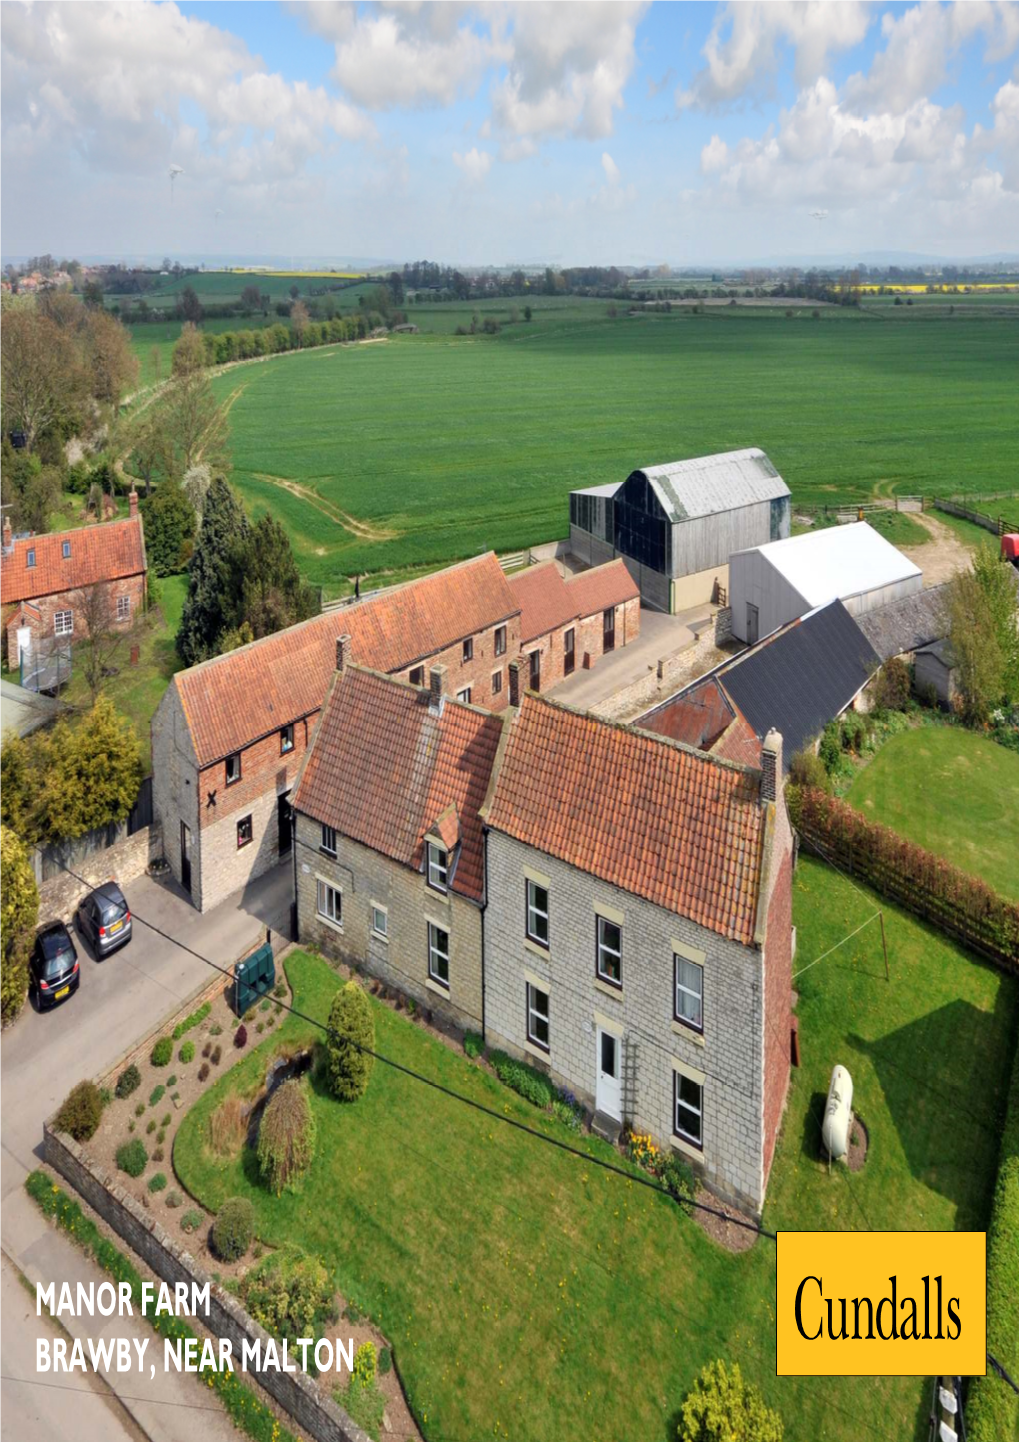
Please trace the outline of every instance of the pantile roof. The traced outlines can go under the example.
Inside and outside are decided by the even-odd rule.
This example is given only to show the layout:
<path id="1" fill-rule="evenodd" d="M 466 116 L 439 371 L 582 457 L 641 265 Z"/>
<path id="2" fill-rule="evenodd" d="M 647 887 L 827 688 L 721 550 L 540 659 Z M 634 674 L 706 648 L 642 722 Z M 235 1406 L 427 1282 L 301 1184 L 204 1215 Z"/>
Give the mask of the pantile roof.
<path id="1" fill-rule="evenodd" d="M 453 846 L 459 838 L 460 848 L 450 886 L 453 891 L 478 902 L 482 899 L 484 874 L 482 828 L 479 811 L 487 793 L 503 725 L 500 717 L 445 697 L 440 715 L 430 709 L 428 690 L 350 664 L 335 678 L 294 790 L 294 809 L 336 828 L 339 833 L 415 870 L 422 867 L 424 836 L 437 830 Z"/>
<path id="2" fill-rule="evenodd" d="M 643 468 L 632 474 L 644 474 L 671 521 L 682 521 L 706 516 L 765 501 L 789 497 L 789 489 L 765 453 L 758 448 L 749 448 Z"/>
<path id="3" fill-rule="evenodd" d="M 3 605 L 84 588 L 100 583 L 145 573 L 146 565 L 142 520 L 138 517 L 93 524 L 77 529 L 15 539 L 9 552 L 5 550 L 0 563 L 0 591 Z M 64 556 L 65 545 L 70 555 Z"/>
<path id="4" fill-rule="evenodd" d="M 199 766 L 208 765 L 297 718 L 319 710 L 335 665 L 337 637 L 351 635 L 350 659 L 385 673 L 400 670 L 518 613 L 520 607 L 493 552 L 406 584 L 383 596 L 329 612 L 178 673 L 174 679 L 194 743 Z"/>
<path id="5" fill-rule="evenodd" d="M 622 559 L 617 559 L 565 579 L 555 562 L 550 561 L 533 566 L 511 577 L 509 583 L 521 611 L 521 642 L 525 643 L 584 617 L 591 616 L 628 600 L 639 598 L 640 592 Z"/>
<path id="6" fill-rule="evenodd" d="M 729 765 L 629 727 L 607 723 L 528 693 L 513 720 L 486 820 L 489 827 L 727 937 L 748 945 L 753 940 L 760 885 L 765 813 L 760 801 L 760 777 L 756 771 Z"/>

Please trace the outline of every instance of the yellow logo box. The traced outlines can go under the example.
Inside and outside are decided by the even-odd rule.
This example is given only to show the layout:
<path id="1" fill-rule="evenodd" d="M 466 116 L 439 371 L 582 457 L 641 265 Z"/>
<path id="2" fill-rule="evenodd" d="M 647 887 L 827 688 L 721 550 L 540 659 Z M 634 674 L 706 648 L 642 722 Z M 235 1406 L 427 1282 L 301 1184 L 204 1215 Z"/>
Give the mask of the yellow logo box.
<path id="1" fill-rule="evenodd" d="M 777 1375 L 976 1375 L 986 1371 L 986 1235 L 981 1232 L 779 1232 L 777 1247 Z"/>

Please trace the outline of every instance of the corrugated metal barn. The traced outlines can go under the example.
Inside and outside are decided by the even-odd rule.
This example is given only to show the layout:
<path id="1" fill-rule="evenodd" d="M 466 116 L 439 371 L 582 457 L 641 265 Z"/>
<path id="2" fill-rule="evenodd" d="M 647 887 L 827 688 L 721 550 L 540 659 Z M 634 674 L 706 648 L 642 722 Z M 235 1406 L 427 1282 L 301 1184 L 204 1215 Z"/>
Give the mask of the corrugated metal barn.
<path id="1" fill-rule="evenodd" d="M 836 598 L 842 601 L 851 615 L 859 616 L 922 590 L 922 571 L 864 521 L 809 533 L 736 553 L 730 557 L 729 592 L 734 636 L 750 645 L 794 619 Z"/>
<path id="2" fill-rule="evenodd" d="M 592 564 L 622 555 L 640 589 L 644 604 L 673 613 L 714 599 L 728 586 L 728 561 L 732 552 L 790 536 L 790 491 L 763 451 L 755 448 L 637 469 L 624 482 L 570 493 L 571 552 Z"/>

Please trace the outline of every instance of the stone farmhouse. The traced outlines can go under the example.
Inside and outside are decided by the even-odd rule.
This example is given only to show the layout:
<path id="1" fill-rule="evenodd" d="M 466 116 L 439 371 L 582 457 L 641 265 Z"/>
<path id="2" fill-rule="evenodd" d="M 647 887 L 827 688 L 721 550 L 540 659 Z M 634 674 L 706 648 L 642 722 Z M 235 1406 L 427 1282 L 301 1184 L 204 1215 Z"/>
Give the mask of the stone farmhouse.
<path id="1" fill-rule="evenodd" d="M 458 1028 L 483 1029 L 482 938 L 484 860 L 481 811 L 504 725 L 498 715 L 444 695 L 444 667 L 432 667 L 428 689 L 347 663 L 348 636 L 337 640 L 337 667 L 310 750 L 302 764 L 294 789 L 296 926 L 299 936 L 368 970 Z"/>
<path id="2" fill-rule="evenodd" d="M 41 642 L 66 640 L 68 644 L 82 634 L 82 593 L 100 587 L 106 598 L 108 625 L 127 628 L 145 608 L 147 566 L 142 519 L 139 514 L 137 493 L 130 492 L 130 518 L 50 534 L 14 537 L 5 517 L 0 565 L 0 597 L 7 640 L 9 667 L 17 668 L 23 652 L 38 648 Z"/>
<path id="3" fill-rule="evenodd" d="M 527 669 L 526 684 L 535 693 L 553 688 L 579 668 L 588 669 L 601 656 L 636 640 L 640 630 L 640 593 L 621 559 L 565 578 L 553 560 L 534 566 L 511 577 L 510 584 L 521 608 L 521 647 Z"/>
<path id="4" fill-rule="evenodd" d="M 290 853 L 292 844 L 291 791 L 334 670 L 336 638 L 349 634 L 351 661 L 423 687 L 430 667 L 444 667 L 443 691 L 461 703 L 498 711 L 506 706 L 507 666 L 521 655 L 522 599 L 491 552 L 357 604 L 332 611 L 176 674 L 152 719 L 153 802 L 170 868 L 201 911 L 212 906 Z M 610 575 L 593 572 L 585 585 L 563 582 L 563 589 L 597 611 L 594 627 L 602 627 L 598 650 L 578 620 L 576 644 L 597 655 L 636 636 L 640 625 L 634 588 L 622 568 L 609 568 Z M 572 618 L 573 601 L 545 618 L 562 647 L 565 623 Z M 532 638 L 532 650 L 540 649 L 544 637 Z"/>
<path id="5" fill-rule="evenodd" d="M 491 799 L 483 811 L 486 830 L 485 1036 L 491 1042 L 545 1069 L 595 1110 L 596 1128 L 613 1137 L 625 1121 L 693 1162 L 708 1186 L 755 1213 L 761 1210 L 787 1091 L 791 1050 L 791 890 L 793 843 L 783 793 L 782 738 L 770 731 L 754 767 L 727 762 L 631 727 L 613 725 L 528 694 L 510 717 Z"/>

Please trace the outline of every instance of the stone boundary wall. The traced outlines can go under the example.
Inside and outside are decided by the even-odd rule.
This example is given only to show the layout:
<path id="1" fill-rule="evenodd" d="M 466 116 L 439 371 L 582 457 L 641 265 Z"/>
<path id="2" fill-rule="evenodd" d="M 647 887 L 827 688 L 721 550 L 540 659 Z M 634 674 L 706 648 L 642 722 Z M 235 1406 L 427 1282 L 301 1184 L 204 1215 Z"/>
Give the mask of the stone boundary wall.
<path id="1" fill-rule="evenodd" d="M 210 1288 L 210 1307 L 203 1324 L 216 1336 L 230 1338 L 234 1356 L 240 1358 L 243 1342 L 260 1342 L 263 1352 L 270 1337 L 231 1295 L 220 1288 L 183 1246 L 169 1236 L 148 1212 L 88 1157 L 86 1151 L 65 1134 L 56 1132 L 48 1120 L 44 1125 L 44 1159 L 161 1279 L 172 1285 L 181 1282 Z M 371 1442 L 366 1433 L 306 1374 L 265 1369 L 249 1373 L 316 1442 Z"/>
<path id="2" fill-rule="evenodd" d="M 650 666 L 647 674 L 590 707 L 591 713 L 604 720 L 617 721 L 628 721 L 649 709 L 689 679 L 687 673 L 692 661 L 691 649 L 689 645 L 685 650 L 659 660 L 655 667 Z"/>
<path id="3" fill-rule="evenodd" d="M 136 879 L 144 873 L 150 863 L 163 855 L 162 829 L 160 823 L 156 822 L 107 848 L 93 852 L 81 860 L 69 859 L 67 864 L 86 880 L 84 885 L 68 873 L 59 874 L 39 884 L 40 917 L 46 920 L 58 918 L 69 921 L 80 899 L 86 892 L 112 878 L 122 885 Z"/>

